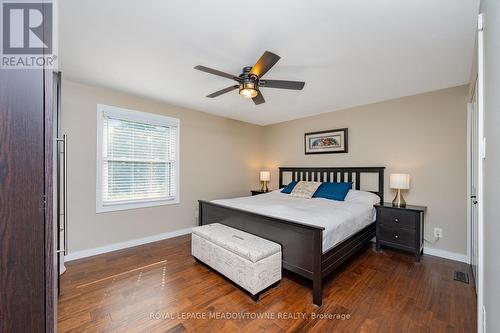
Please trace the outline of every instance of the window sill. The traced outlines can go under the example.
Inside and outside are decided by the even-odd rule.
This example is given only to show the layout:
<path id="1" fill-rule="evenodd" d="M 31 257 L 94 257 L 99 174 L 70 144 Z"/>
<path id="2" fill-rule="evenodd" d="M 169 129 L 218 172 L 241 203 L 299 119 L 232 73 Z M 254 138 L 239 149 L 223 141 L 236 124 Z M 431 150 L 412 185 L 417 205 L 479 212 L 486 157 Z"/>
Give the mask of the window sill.
<path id="1" fill-rule="evenodd" d="M 98 204 L 96 207 L 96 213 L 104 213 L 108 212 L 128 210 L 160 206 L 180 204 L 178 197 L 174 199 L 149 201 L 129 203 L 114 204 L 106 205 Z"/>

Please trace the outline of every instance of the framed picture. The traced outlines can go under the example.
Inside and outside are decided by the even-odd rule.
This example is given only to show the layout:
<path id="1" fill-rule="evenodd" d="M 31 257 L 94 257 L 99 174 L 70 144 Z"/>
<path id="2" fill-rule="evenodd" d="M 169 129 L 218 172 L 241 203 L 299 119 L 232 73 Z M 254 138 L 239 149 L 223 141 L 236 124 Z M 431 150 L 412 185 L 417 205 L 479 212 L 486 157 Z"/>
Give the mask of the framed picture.
<path id="1" fill-rule="evenodd" d="M 304 135 L 305 141 L 305 154 L 317 154 L 340 153 L 348 153 L 348 131 L 347 127 L 342 129 L 338 129 L 307 133 Z"/>

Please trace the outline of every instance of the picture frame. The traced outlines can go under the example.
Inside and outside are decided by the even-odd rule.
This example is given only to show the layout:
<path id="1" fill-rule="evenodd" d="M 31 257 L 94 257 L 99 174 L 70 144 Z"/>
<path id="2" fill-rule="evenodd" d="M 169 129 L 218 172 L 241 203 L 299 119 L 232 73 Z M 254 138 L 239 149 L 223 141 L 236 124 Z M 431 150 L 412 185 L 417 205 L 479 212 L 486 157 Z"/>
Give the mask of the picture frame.
<path id="1" fill-rule="evenodd" d="M 306 133 L 304 135 L 305 154 L 323 154 L 344 153 L 348 153 L 348 128 L 340 128 L 342 129 L 337 129 L 314 132 Z"/>

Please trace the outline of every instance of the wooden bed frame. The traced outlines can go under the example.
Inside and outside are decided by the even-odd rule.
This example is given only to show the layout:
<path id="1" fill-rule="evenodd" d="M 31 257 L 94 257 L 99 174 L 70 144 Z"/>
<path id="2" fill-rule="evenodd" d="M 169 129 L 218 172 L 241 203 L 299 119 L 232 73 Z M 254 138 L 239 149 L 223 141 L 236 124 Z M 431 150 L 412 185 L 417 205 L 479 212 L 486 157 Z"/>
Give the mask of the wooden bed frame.
<path id="1" fill-rule="evenodd" d="M 207 201 L 199 200 L 199 226 L 214 223 L 221 223 L 275 242 L 282 246 L 282 267 L 313 281 L 313 303 L 322 306 L 322 283 L 324 278 L 353 255 L 375 236 L 375 222 L 369 225 L 324 253 L 322 249 L 324 227 L 316 226 L 284 219 L 277 218 L 221 205 Z M 354 189 L 361 189 L 361 174 L 378 174 L 378 190 L 372 192 L 380 196 L 382 203 L 384 198 L 383 190 L 384 186 L 384 167 L 330 167 L 326 168 L 282 167 L 279 170 L 279 188 L 286 186 L 283 182 L 285 173 L 291 173 L 291 181 L 308 180 L 324 182 L 335 182 L 354 181 Z"/>

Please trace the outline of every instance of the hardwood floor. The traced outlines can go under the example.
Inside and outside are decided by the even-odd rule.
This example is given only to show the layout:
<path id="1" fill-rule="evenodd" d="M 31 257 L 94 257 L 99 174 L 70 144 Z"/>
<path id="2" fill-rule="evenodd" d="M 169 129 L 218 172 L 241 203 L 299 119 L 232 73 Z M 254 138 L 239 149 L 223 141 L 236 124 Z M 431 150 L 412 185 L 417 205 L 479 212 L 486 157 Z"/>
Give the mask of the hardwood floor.
<path id="1" fill-rule="evenodd" d="M 454 269 L 470 272 L 466 264 L 424 255 L 420 263 L 415 263 L 412 255 L 385 249 L 379 253 L 369 246 L 325 281 L 323 307 L 313 306 L 311 289 L 307 281 L 292 274 L 286 274 L 278 287 L 268 291 L 258 303 L 254 303 L 247 294 L 218 274 L 195 262 L 190 253 L 190 235 L 176 238 L 67 263 L 67 271 L 62 277 L 58 327 L 60 332 L 334 332 L 474 332 L 476 323 L 475 294 L 472 284 L 466 284 L 452 280 Z"/>

